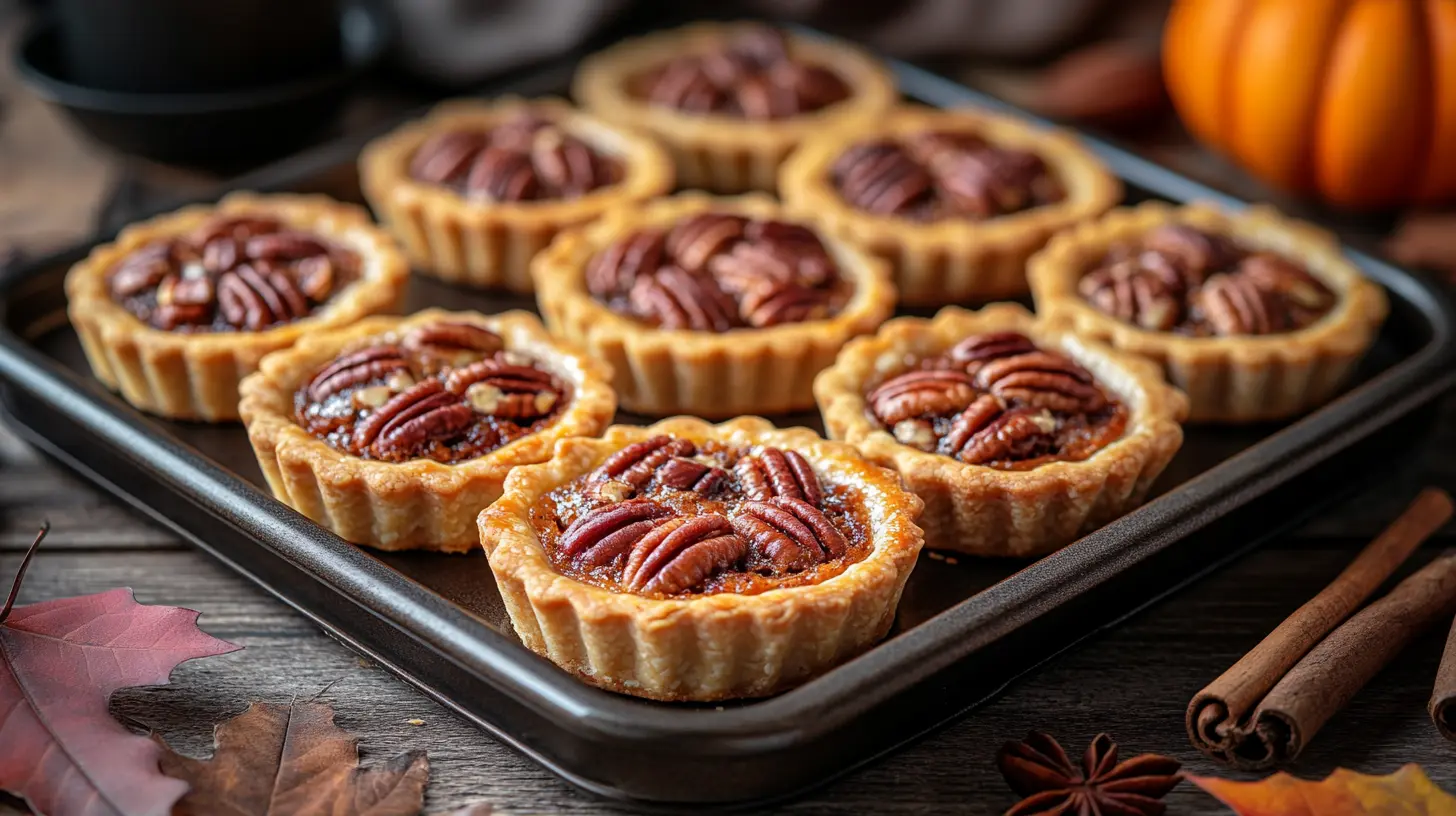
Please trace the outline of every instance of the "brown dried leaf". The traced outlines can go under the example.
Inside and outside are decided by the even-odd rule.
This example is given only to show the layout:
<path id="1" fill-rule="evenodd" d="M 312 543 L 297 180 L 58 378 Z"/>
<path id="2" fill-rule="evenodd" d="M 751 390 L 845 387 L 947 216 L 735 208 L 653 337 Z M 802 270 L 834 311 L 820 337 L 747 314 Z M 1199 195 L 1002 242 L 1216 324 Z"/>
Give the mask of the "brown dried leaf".
<path id="1" fill-rule="evenodd" d="M 1109 40 L 1088 45 L 1059 59 L 1042 72 L 1027 103 L 1037 111 L 1053 118 L 1112 126 L 1140 124 L 1168 110 L 1168 101 L 1157 51 L 1145 43 L 1133 40 Z"/>
<path id="2" fill-rule="evenodd" d="M 1442 272 L 1456 282 L 1456 212 L 1415 212 L 1406 216 L 1392 235 L 1384 244 L 1385 253 L 1402 265 L 1426 268 Z"/>
<path id="3" fill-rule="evenodd" d="M 1437 787 L 1417 764 L 1409 764 L 1388 775 L 1376 777 L 1339 768 L 1322 781 L 1301 780 L 1282 772 L 1256 782 L 1239 782 L 1212 777 L 1187 776 L 1188 780 L 1233 809 L 1238 816 L 1324 816 L 1328 814 L 1362 814 L 1366 816 L 1433 816 L 1456 813 L 1456 798 Z"/>
<path id="4" fill-rule="evenodd" d="M 211 760 L 195 760 L 165 748 L 162 763 L 163 772 L 191 783 L 191 790 L 177 805 L 173 816 L 205 816 L 215 814 L 325 813 L 334 816 L 415 816 L 422 810 L 424 790 L 429 774 L 428 758 L 422 751 L 398 755 L 380 768 L 363 770 L 358 767 L 357 740 L 334 724 L 332 708 L 322 703 L 275 704 L 254 703 L 242 714 L 218 726 L 215 733 L 216 750 Z"/>

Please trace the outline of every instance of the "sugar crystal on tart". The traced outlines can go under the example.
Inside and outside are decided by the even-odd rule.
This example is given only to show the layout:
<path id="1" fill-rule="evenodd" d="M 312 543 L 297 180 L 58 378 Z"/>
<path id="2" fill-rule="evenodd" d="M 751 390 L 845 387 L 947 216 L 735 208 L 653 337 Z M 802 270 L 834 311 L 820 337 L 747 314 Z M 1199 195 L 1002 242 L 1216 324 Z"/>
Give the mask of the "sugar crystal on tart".
<path id="1" fill-rule="evenodd" d="M 718 198 L 690 193 L 656 201 L 634 212 L 616 213 L 590 228 L 564 235 L 534 262 L 539 306 L 553 332 L 585 346 L 612 365 L 624 408 L 652 415 L 687 413 L 715 417 L 752 413 L 780 413 L 812 406 L 811 376 L 830 363 L 845 340 L 876 328 L 892 312 L 894 295 L 881 262 L 862 253 L 849 242 L 822 235 L 799 220 L 786 217 L 774 201 L 757 195 Z"/>
<path id="2" fill-rule="evenodd" d="M 1158 361 L 1192 400 L 1191 418 L 1201 421 L 1249 421 L 1287 417 L 1323 403 L 1333 395 L 1372 342 L 1388 307 L 1383 292 L 1341 255 L 1331 236 L 1258 207 L 1235 216 L 1202 205 L 1176 209 L 1160 204 L 1147 204 L 1114 212 L 1054 240 L 1029 266 L 1038 308 L 1081 332 Z"/>
<path id="3" fill-rule="evenodd" d="M 396 232 L 416 265 L 428 274 L 473 285 L 531 291 L 527 262 L 561 230 L 590 221 L 607 211 L 669 192 L 674 182 L 671 158 L 650 138 L 580 112 L 557 100 L 506 99 L 488 103 L 462 100 L 444 103 L 422 120 L 410 123 L 368 145 L 360 158 L 361 186 L 383 220 Z"/>
<path id="4" fill-rule="evenodd" d="M 814 389 L 830 435 L 858 446 L 873 461 L 895 468 L 927 507 L 922 519 L 928 546 L 985 555 L 1025 557 L 1049 552 L 1137 507 L 1180 446 L 1187 399 L 1164 381 L 1155 364 L 1086 340 L 1036 319 L 1019 307 L 1003 303 L 974 312 L 947 306 L 932 319 L 902 318 L 888 322 L 876 335 L 850 342 L 834 365 L 817 378 Z"/>
<path id="5" fill-rule="evenodd" d="M 758 418 L 741 418 L 719 426 L 681 417 L 647 428 L 614 427 L 601 439 L 562 442 L 551 461 L 512 474 L 504 498 L 480 517 L 481 536 L 513 622 L 526 645 L 593 684 L 654 699 L 705 700 L 768 695 L 820 673 L 883 638 L 920 547 L 919 500 L 902 490 L 893 474 L 866 462 L 848 446 L 824 441 L 805 429 L 778 431 Z"/>
<path id="6" fill-rule="evenodd" d="M 800 37 L 760 23 L 697 24 L 625 42 L 585 59 L 574 80 L 572 94 L 597 115 L 648 129 L 674 152 L 681 184 L 726 193 L 774 189 L 776 167 L 791 150 L 818 128 L 868 123 L 895 104 L 895 81 L 878 60 L 847 44 Z"/>
<path id="7" fill-rule="evenodd" d="M 822 230 L 857 241 L 892 264 L 902 302 L 927 306 L 1025 293 L 1024 261 L 1058 230 L 1111 208 L 1121 195 L 1121 184 L 1070 136 L 983 112 L 902 107 L 864 127 L 825 129 L 813 136 L 780 168 L 780 193 L 790 211 L 813 220 Z"/>
<path id="8" fill-rule="evenodd" d="M 137 407 L 163 416 L 214 421 L 237 418 L 237 383 L 266 353 L 289 346 L 305 332 L 345 324 L 371 314 L 395 309 L 402 297 L 409 266 L 388 236 L 372 226 L 364 210 L 317 196 L 233 194 L 214 207 L 195 206 L 126 228 L 113 243 L 100 246 L 67 274 L 68 310 L 96 376 Z"/>
<path id="9" fill-rule="evenodd" d="M 430 310 L 405 319 L 376 318 L 339 331 L 307 338 L 292 350 L 266 358 L 259 373 L 244 381 L 241 411 L 265 476 L 276 497 L 348 540 L 385 549 L 424 548 L 463 552 L 474 543 L 473 516 L 499 495 L 503 479 L 512 467 L 546 459 L 555 440 L 571 435 L 600 433 L 616 409 L 604 367 L 566 345 L 551 341 L 534 317 L 520 312 L 491 316 Z"/>

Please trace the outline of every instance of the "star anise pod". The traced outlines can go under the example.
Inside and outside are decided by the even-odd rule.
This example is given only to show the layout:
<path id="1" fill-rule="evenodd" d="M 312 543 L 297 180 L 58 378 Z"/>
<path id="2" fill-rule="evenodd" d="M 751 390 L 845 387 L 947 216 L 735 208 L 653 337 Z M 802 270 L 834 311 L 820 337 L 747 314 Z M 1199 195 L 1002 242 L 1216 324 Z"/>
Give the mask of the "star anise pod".
<path id="1" fill-rule="evenodd" d="M 1159 800 L 1181 781 L 1179 761 L 1161 755 L 1142 754 L 1119 764 L 1117 746 L 1107 734 L 1099 734 L 1088 747 L 1080 769 L 1076 768 L 1058 742 L 1048 734 L 1033 731 L 1023 742 L 1007 742 L 997 754 L 998 766 L 1010 787 L 1025 799 L 1006 812 L 1005 816 L 1032 816 L 1042 814 L 1057 816 L 1159 816 L 1165 812 L 1165 804 Z"/>

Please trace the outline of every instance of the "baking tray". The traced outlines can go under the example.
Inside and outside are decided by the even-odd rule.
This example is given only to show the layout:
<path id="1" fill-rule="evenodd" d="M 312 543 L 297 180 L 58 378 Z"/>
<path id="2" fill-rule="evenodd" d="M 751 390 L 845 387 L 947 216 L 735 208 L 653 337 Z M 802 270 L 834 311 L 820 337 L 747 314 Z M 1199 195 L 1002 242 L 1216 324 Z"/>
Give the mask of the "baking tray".
<path id="1" fill-rule="evenodd" d="M 522 647 L 511 629 L 484 557 L 373 553 L 348 544 L 270 497 L 241 427 L 168 422 L 139 414 L 92 380 L 64 313 L 63 276 L 68 266 L 110 235 L 18 268 L 0 281 L 0 402 L 14 427 L 37 447 L 199 546 L 316 622 L 324 630 L 566 779 L 599 795 L 640 802 L 741 804 L 790 795 L 842 774 L 975 707 L 1034 665 L 1178 588 L 1357 488 L 1417 442 L 1433 414 L 1430 402 L 1456 380 L 1453 311 L 1434 288 L 1408 273 L 1355 252 L 1350 257 L 1391 293 L 1392 315 L 1353 384 L 1340 398 L 1298 422 L 1234 428 L 1190 428 L 1184 445 L 1146 505 L 1051 556 L 1032 562 L 922 557 L 905 591 L 893 633 L 877 647 L 798 688 L 765 700 L 719 705 L 664 704 L 620 696 L 584 685 Z M 375 130 L 312 150 L 230 183 L 228 189 L 315 191 L 359 201 L 353 158 Z M 1127 183 L 1129 199 L 1208 200 L 1233 208 L 1242 203 L 1096 139 L 1087 144 Z M 933 106 L 981 106 L 1040 121 L 1003 103 L 908 65 L 893 64 L 906 96 Z M 410 306 L 442 305 L 490 312 L 533 305 L 529 299 L 462 290 L 418 276 L 411 285 Z M 563 58 L 499 82 L 481 93 L 561 93 L 576 59 Z M 797 414 L 776 421 L 818 427 L 817 416 Z"/>

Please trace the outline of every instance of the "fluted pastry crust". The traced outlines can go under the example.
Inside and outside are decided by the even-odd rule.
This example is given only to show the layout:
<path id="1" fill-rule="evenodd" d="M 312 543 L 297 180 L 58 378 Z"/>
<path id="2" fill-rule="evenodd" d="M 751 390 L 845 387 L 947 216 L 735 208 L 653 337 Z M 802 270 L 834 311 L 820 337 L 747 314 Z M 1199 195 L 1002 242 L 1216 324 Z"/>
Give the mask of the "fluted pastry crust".
<path id="1" fill-rule="evenodd" d="M 1051 552 L 1136 507 L 1180 447 L 1187 403 L 1182 393 L 1166 384 L 1156 364 L 1043 323 L 1015 304 L 996 304 L 974 312 L 955 307 L 943 308 L 933 319 L 901 318 L 889 321 L 875 336 L 857 339 L 846 346 L 836 363 L 817 378 L 814 390 L 830 436 L 854 444 L 872 461 L 898 470 L 908 487 L 926 502 L 921 522 L 929 547 L 987 556 L 1031 557 Z M 1002 331 L 1020 332 L 1041 348 L 1059 351 L 1093 374 L 1098 382 L 1130 410 L 1125 434 L 1085 460 L 1048 462 L 1029 470 L 1005 470 L 964 462 L 904 445 L 870 417 L 865 393 L 885 377 L 903 370 L 909 361 L 939 355 L 967 336 Z"/>
<path id="2" fill-rule="evenodd" d="M 868 126 L 825 128 L 809 139 L 782 166 L 779 177 L 780 194 L 791 212 L 811 219 L 825 231 L 853 240 L 889 262 L 902 304 L 937 306 L 966 300 L 987 300 L 1023 294 L 1028 290 L 1025 262 L 1057 231 L 1106 211 L 1121 199 L 1123 185 L 1068 132 L 1042 129 L 1012 118 L 970 109 L 939 110 L 905 105 Z M 891 138 L 927 131 L 975 133 L 994 146 L 1036 152 L 1063 184 L 1067 196 L 1059 202 L 984 220 L 949 217 L 927 222 L 863 211 L 844 200 L 831 177 L 831 167 L 853 145 L 879 138 Z"/>
<path id="3" fill-rule="evenodd" d="M 1057 236 L 1029 262 L 1028 269 L 1038 312 L 1082 334 L 1160 363 L 1170 381 L 1186 392 L 1191 404 L 1190 421 L 1232 423 L 1282 419 L 1308 411 L 1330 401 L 1371 346 L 1389 309 L 1385 292 L 1342 256 L 1335 237 L 1309 224 L 1284 217 L 1270 207 L 1254 207 L 1235 215 L 1201 203 L 1179 208 L 1158 202 L 1150 202 L 1131 208 L 1118 209 Z M 1248 247 L 1275 252 L 1300 264 L 1338 296 L 1334 307 L 1322 318 L 1300 330 L 1255 336 L 1192 337 L 1146 330 L 1099 311 L 1078 294 L 1077 283 L 1114 243 L 1132 240 L 1170 222 L 1233 238 Z"/>
<path id="4" fill-rule="evenodd" d="M 855 128 L 873 121 L 891 108 L 899 97 L 894 78 L 878 59 L 849 44 L 787 34 L 791 54 L 833 70 L 849 85 L 851 97 L 819 110 L 771 121 L 750 120 L 724 115 L 696 114 L 647 103 L 627 92 L 628 79 L 678 56 L 710 50 L 761 24 L 751 23 L 700 23 L 624 41 L 584 59 L 573 80 L 572 94 L 585 108 L 606 119 L 644 128 L 666 145 L 674 157 L 679 185 L 725 194 L 775 190 L 778 165 L 805 139 L 828 128 Z"/>
<path id="5" fill-rule="evenodd" d="M 112 242 L 97 247 L 67 274 L 68 317 L 78 334 L 95 377 L 140 410 L 165 417 L 219 422 L 238 419 L 238 381 L 256 369 L 263 355 L 290 346 L 304 335 L 348 324 L 368 315 L 396 311 L 402 302 L 410 268 L 392 239 L 374 225 L 364 209 L 319 195 L 233 193 L 214 205 L 195 205 L 128 226 Z M 257 332 L 170 332 L 149 326 L 111 298 L 107 274 L 120 260 L 153 240 L 188 233 L 216 216 L 254 215 L 272 217 L 357 253 L 361 261 L 359 278 L 302 319 Z"/>
<path id="6" fill-rule="evenodd" d="M 417 270 L 454 283 L 531 292 L 530 259 L 564 229 L 588 222 L 607 212 L 672 191 L 675 182 L 671 157 L 656 142 L 625 124 L 613 124 L 579 111 L 560 100 L 506 97 L 492 101 L 456 100 L 440 104 L 424 118 L 407 124 L 366 145 L 359 159 L 361 189 L 384 224 L 397 236 Z M 427 139 L 438 133 L 467 128 L 488 129 L 526 112 L 545 117 L 594 149 L 622 162 L 622 179 L 577 198 L 512 202 L 473 202 L 446 187 L 413 180 L 407 172 L 412 155 Z"/>
<path id="7" fill-rule="evenodd" d="M 598 434 L 610 424 L 616 405 L 608 368 L 570 346 L 551 339 L 534 316 L 518 310 L 491 316 L 431 309 L 404 318 L 378 317 L 339 330 L 308 336 L 291 349 L 265 357 L 259 371 L 243 381 L 241 413 L 259 464 L 275 497 L 349 541 L 385 550 L 422 549 L 464 553 L 476 545 L 475 515 L 500 496 L 504 480 L 514 467 L 547 460 L 557 439 Z M 309 433 L 294 417 L 296 391 L 320 368 L 348 348 L 385 333 L 396 333 L 441 320 L 469 323 L 485 327 L 505 339 L 507 348 L 528 354 L 542 367 L 571 386 L 572 401 L 554 423 L 477 458 L 448 464 L 423 458 L 399 463 L 362 459 L 337 449 Z"/>
<path id="8" fill-rule="evenodd" d="M 903 489 L 894 474 L 867 462 L 849 445 L 826 441 L 804 428 L 778 430 L 760 417 L 743 417 L 715 426 L 694 418 L 678 417 L 647 427 L 612 426 L 601 439 L 569 439 L 558 444 L 550 461 L 512 472 L 502 498 L 479 516 L 480 535 L 512 623 L 526 646 L 591 684 L 627 694 L 661 700 L 713 700 L 770 695 L 815 676 L 865 650 L 888 632 L 902 591 L 922 546 L 922 533 L 915 523 L 921 501 Z M 533 505 L 550 491 L 588 473 L 607 457 L 630 443 L 665 433 L 700 443 L 712 439 L 733 445 L 772 446 L 800 451 L 826 484 L 850 484 L 862 491 L 873 545 L 868 556 L 818 584 L 773 589 L 756 595 L 725 593 L 662 599 L 612 591 L 570 578 L 553 567 L 528 516 Z"/>
<path id="9" fill-rule="evenodd" d="M 564 233 L 533 262 L 539 308 L 552 333 L 585 347 L 592 355 L 611 364 L 615 373 L 613 384 L 625 409 L 653 416 L 687 413 L 709 418 L 724 418 L 744 414 L 778 414 L 813 406 L 812 381 L 815 374 L 830 364 L 842 345 L 853 336 L 871 332 L 893 313 L 895 295 L 883 263 L 842 240 L 822 235 L 824 245 L 839 267 L 839 272 L 853 287 L 853 294 L 837 313 L 827 318 L 760 328 L 736 329 L 719 333 L 660 329 L 609 309 L 587 291 L 584 273 L 590 258 L 617 239 L 649 226 L 672 224 L 693 214 L 708 211 L 805 223 L 785 216 L 779 204 L 761 193 L 727 198 L 687 192 L 651 202 L 635 210 L 621 210 L 584 229 Z"/>

